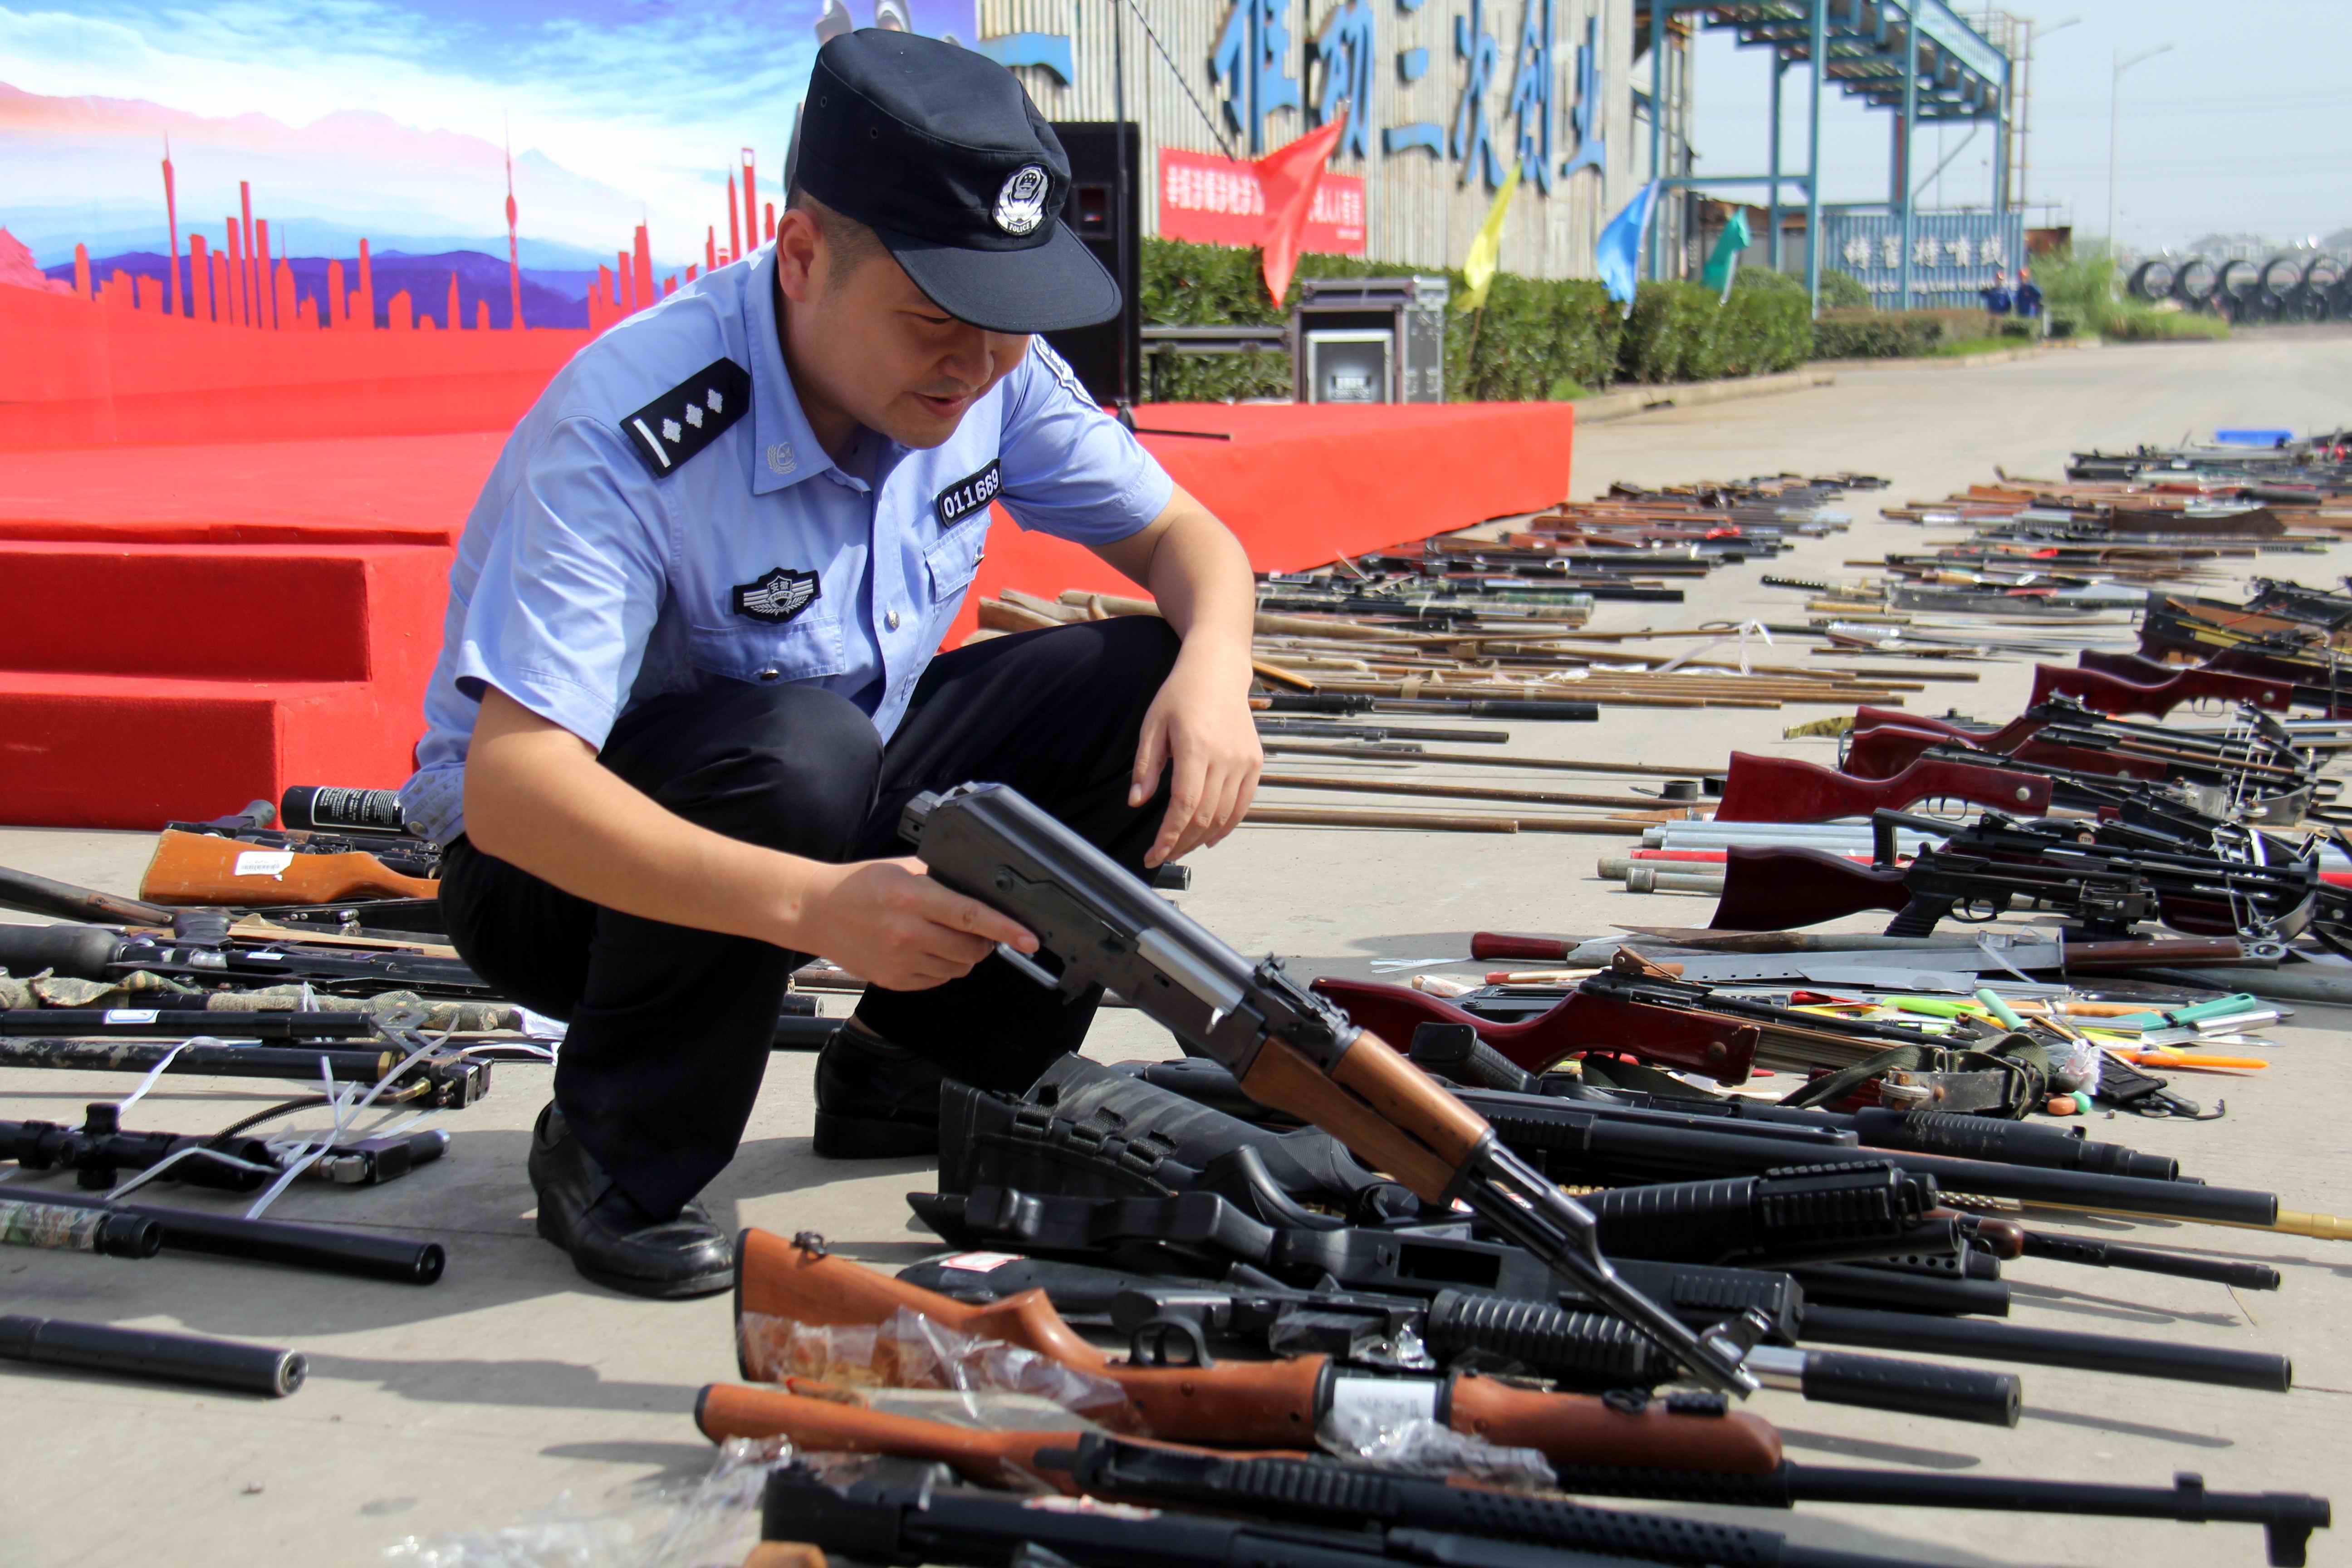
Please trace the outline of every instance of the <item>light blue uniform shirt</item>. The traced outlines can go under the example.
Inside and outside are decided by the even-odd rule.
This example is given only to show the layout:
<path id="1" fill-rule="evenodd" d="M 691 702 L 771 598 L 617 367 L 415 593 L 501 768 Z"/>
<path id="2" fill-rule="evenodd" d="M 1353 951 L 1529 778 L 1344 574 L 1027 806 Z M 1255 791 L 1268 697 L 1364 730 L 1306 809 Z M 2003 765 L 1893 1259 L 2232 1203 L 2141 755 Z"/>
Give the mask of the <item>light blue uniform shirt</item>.
<path id="1" fill-rule="evenodd" d="M 887 741 L 959 607 L 982 560 L 992 500 L 1002 500 L 1021 526 L 1095 546 L 1137 533 L 1167 506 L 1173 482 L 1039 338 L 1024 362 L 968 409 L 952 437 L 936 449 L 912 449 L 863 430 L 846 472 L 820 447 L 800 407 L 778 346 L 772 245 L 692 283 L 594 340 L 556 376 L 511 436 L 469 517 L 453 565 L 441 656 L 425 695 L 425 732 L 401 803 L 412 828 L 442 844 L 463 833 L 462 772 L 485 685 L 600 748 L 620 715 L 648 698 L 727 680 L 814 683 L 859 702 Z"/>

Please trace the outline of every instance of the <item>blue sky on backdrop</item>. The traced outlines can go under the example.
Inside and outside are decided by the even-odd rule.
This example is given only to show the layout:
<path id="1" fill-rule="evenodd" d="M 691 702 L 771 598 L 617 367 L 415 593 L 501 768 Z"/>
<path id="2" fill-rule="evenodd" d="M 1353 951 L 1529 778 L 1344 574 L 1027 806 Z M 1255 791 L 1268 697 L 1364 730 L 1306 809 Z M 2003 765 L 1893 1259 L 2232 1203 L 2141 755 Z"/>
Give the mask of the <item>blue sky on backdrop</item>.
<path id="1" fill-rule="evenodd" d="M 459 137 L 469 168 L 509 130 L 520 170 L 553 168 L 576 178 L 534 192 L 527 170 L 517 180 L 527 232 L 604 250 L 625 244 L 642 210 L 664 256 L 696 256 L 714 212 L 724 244 L 724 179 L 740 146 L 756 147 L 768 195 L 781 174 L 794 105 L 807 80 L 823 0 L 239 0 L 189 9 L 116 0 L 74 0 L 70 11 L 38 9 L 38 0 L 0 0 L 0 83 L 47 98 L 92 96 L 140 101 L 216 122 L 257 113 L 295 132 L 338 115 L 325 141 L 342 174 L 269 126 L 195 128 L 183 121 L 173 136 L 184 210 L 212 214 L 235 202 L 236 179 L 267 174 L 255 193 L 283 217 L 335 229 L 363 221 L 369 198 L 410 227 L 435 218 L 419 174 L 429 147 L 397 129 Z M 120 194 L 110 147 L 150 119 L 115 114 L 59 156 L 26 157 L 20 142 L 67 133 L 0 121 L 0 222 L 47 230 L 73 219 L 102 226 L 118 203 L 157 207 L 156 148 L 126 163 Z M 486 208 L 468 179 L 453 186 L 437 232 L 502 231 L 502 191 Z M 916 30 L 972 39 L 973 0 L 909 0 Z M 369 164 L 369 114 L 385 116 L 381 169 Z M 845 0 L 856 25 L 871 25 L 874 0 Z"/>
<path id="2" fill-rule="evenodd" d="M 2106 228 L 2110 86 L 2114 56 L 2171 43 L 2173 49 L 2131 68 L 2123 78 L 2119 234 L 2127 248 L 2184 244 L 2210 232 L 2250 231 L 2284 241 L 2352 226 L 2352 166 L 2337 144 L 2352 99 L 2352 0 L 2012 0 L 2002 8 L 2036 19 L 2030 198 L 2070 205 L 2078 232 L 2094 236 Z M 1727 33 L 1704 37 L 1696 67 L 1695 143 L 1701 173 L 1759 174 L 1767 168 L 1769 68 L 1765 51 L 1738 47 Z M 1825 200 L 1884 200 L 1888 188 L 1889 114 L 1865 110 L 1832 92 L 1824 95 Z M 1942 174 L 1942 203 L 1983 205 L 1990 195 L 1990 126 L 1985 127 Z M 1805 142 L 1803 71 L 1784 78 L 1784 159 L 1801 160 Z M 1969 133 L 1966 125 L 1923 132 L 1915 156 L 1916 184 Z M 1962 16 L 1981 15 L 1983 5 L 1952 0 Z"/>

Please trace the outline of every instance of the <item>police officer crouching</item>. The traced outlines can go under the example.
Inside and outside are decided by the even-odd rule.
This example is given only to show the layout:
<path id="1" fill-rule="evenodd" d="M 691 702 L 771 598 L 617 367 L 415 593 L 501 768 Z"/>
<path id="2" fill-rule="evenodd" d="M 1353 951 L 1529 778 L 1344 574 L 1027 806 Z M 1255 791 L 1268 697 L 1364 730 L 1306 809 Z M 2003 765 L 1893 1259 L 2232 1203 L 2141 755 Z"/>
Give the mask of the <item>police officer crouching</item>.
<path id="1" fill-rule="evenodd" d="M 817 1151 L 841 1158 L 935 1151 L 940 1077 L 1016 1089 L 1084 1039 L 1098 997 L 1064 1002 L 991 955 L 997 942 L 1034 952 L 1029 932 L 924 877 L 897 831 L 912 795 L 976 779 L 1011 784 L 1138 873 L 1225 836 L 1251 800 L 1262 759 L 1246 701 L 1255 585 L 1242 546 L 1108 416 L 1035 334 L 1116 315 L 1118 288 L 1060 219 L 1070 168 L 1055 138 L 1010 73 L 976 53 L 903 32 L 857 31 L 821 49 L 804 103 L 796 177 L 772 245 L 685 287 L 596 339 L 555 378 L 509 440 L 462 536 L 406 816 L 446 848 L 441 900 L 457 948 L 494 985 L 570 1025 L 529 1158 L 541 1231 L 595 1282 L 649 1297 L 696 1296 L 730 1287 L 731 1243 L 693 1198 L 732 1158 L 757 1096 L 790 971 L 821 954 L 872 983 L 817 1067 Z M 1081 543 L 1153 594 L 1165 613 L 998 637 L 933 658 L 978 569 L 993 501 L 1023 525 Z"/>

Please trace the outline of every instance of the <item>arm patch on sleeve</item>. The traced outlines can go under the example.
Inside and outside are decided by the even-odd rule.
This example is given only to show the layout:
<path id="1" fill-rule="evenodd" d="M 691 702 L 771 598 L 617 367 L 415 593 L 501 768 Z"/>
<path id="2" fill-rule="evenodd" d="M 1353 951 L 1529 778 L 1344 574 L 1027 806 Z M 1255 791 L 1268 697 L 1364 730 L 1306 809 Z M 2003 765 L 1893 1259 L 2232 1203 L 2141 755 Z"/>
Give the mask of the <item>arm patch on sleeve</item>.
<path id="1" fill-rule="evenodd" d="M 664 479 L 708 447 L 750 410 L 751 387 L 748 371 L 731 360 L 721 358 L 619 422 L 624 437 L 654 479 Z"/>

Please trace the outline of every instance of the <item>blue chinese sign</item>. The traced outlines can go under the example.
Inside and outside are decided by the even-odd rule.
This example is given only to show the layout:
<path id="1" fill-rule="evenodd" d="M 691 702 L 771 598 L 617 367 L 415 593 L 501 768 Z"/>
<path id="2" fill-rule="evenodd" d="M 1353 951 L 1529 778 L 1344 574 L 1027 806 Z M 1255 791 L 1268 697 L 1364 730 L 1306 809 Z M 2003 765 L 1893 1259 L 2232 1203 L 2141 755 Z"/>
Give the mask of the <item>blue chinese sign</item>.
<path id="1" fill-rule="evenodd" d="M 2023 258 L 2023 214 L 1978 213 L 1914 214 L 1909 252 L 1912 303 L 1919 307 L 1975 307 L 2000 269 L 2013 285 L 2017 267 Z M 1882 307 L 1893 307 L 1899 293 L 1905 252 L 1901 218 L 1892 214 L 1823 213 L 1823 266 L 1846 271 L 1861 280 Z"/>
<path id="2" fill-rule="evenodd" d="M 1462 180 L 1496 188 L 1512 163 L 1544 193 L 1580 169 L 1605 170 L 1605 144 L 1601 126 L 1602 79 L 1598 19 L 1588 19 L 1575 56 L 1574 91 L 1562 103 L 1555 11 L 1566 0 L 1520 0 L 1515 52 L 1507 63 L 1495 16 L 1509 0 L 1463 0 L 1451 29 L 1456 110 L 1450 128 L 1432 121 L 1375 127 L 1370 108 L 1380 48 L 1378 14 L 1390 6 L 1408 16 L 1420 11 L 1428 0 L 1343 0 L 1317 37 L 1301 39 L 1292 25 L 1294 3 L 1303 13 L 1307 0 L 1234 0 L 1208 62 L 1222 120 L 1255 158 L 1290 136 L 1268 128 L 1268 117 L 1285 110 L 1302 110 L 1309 128 L 1329 122 L 1347 106 L 1349 121 L 1334 155 L 1369 156 L 1375 129 L 1383 156 L 1417 151 L 1462 165 Z M 1044 66 L 1066 81 L 1073 77 L 1070 39 L 1061 35 L 1018 34 L 981 39 L 981 49 L 1006 64 Z M 1433 69 L 1430 48 L 1393 48 L 1392 66 L 1401 82 L 1417 83 Z M 1508 81 L 1507 127 L 1490 124 L 1487 108 L 1490 91 Z M 1308 100 L 1303 83 L 1320 67 L 1319 88 Z"/>

